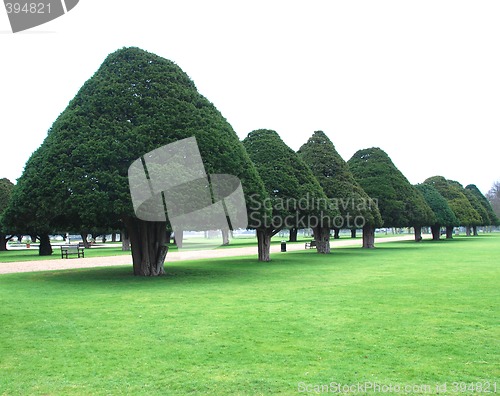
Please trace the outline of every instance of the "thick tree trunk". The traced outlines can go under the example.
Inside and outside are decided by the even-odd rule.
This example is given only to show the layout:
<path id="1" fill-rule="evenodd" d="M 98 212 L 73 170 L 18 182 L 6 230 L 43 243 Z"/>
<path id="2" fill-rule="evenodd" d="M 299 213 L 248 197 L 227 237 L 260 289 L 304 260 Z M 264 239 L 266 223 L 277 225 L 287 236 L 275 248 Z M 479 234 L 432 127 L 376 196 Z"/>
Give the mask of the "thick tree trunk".
<path id="1" fill-rule="evenodd" d="M 88 234 L 86 233 L 81 233 L 80 236 L 81 234 L 82 241 L 84 245 L 85 248 L 91 248 L 91 244 L 88 241 Z"/>
<path id="2" fill-rule="evenodd" d="M 471 228 L 472 227 L 468 226 L 466 228 L 466 236 L 471 236 Z"/>
<path id="3" fill-rule="evenodd" d="M 116 242 L 116 233 L 114 232 L 112 232 L 111 237 L 111 242 Z"/>
<path id="4" fill-rule="evenodd" d="M 264 228 L 260 228 L 256 230 L 258 245 L 258 260 L 264 262 L 270 262 L 270 245 L 272 233 L 272 230 Z"/>
<path id="5" fill-rule="evenodd" d="M 432 236 L 432 240 L 435 241 L 439 241 L 440 239 L 440 235 L 441 227 L 436 225 L 431 227 Z"/>
<path id="6" fill-rule="evenodd" d="M 129 251 L 131 250 L 129 234 L 128 234 L 127 230 L 122 230 L 120 234 L 120 238 L 122 243 L 122 251 Z"/>
<path id="7" fill-rule="evenodd" d="M 446 239 L 452 239 L 453 237 L 453 231 L 454 227 L 452 226 L 447 226 L 446 229 Z"/>
<path id="8" fill-rule="evenodd" d="M 166 243 L 166 222 L 150 222 L 128 217 L 124 219 L 130 239 L 132 247 L 133 271 L 135 276 L 159 276 L 165 274 L 164 267 L 164 262 L 168 251 L 168 247 Z"/>
<path id="9" fill-rule="evenodd" d="M 298 229 L 296 228 L 291 228 L 289 231 L 289 242 L 297 242 Z"/>
<path id="10" fill-rule="evenodd" d="M 374 227 L 369 225 L 365 225 L 363 228 L 363 243 L 362 247 L 370 249 L 375 247 L 375 229 Z"/>
<path id="11" fill-rule="evenodd" d="M 49 236 L 48 234 L 41 234 L 40 237 L 39 255 L 41 256 L 45 256 L 52 255 L 53 252 Z"/>
<path id="12" fill-rule="evenodd" d="M 10 238 L 8 238 L 5 234 L 1 234 L 0 232 L 0 251 L 7 251 L 7 242 L 8 242 Z"/>
<path id="13" fill-rule="evenodd" d="M 223 243 L 224 246 L 229 245 L 229 229 L 226 228 L 221 230 L 222 235 Z"/>
<path id="14" fill-rule="evenodd" d="M 356 238 L 356 231 L 358 230 L 354 229 L 351 229 L 351 238 Z"/>
<path id="15" fill-rule="evenodd" d="M 330 229 L 327 227 L 315 227 L 314 230 L 315 241 L 316 241 L 317 252 L 321 254 L 329 254 L 330 252 Z"/>
<path id="16" fill-rule="evenodd" d="M 478 236 L 478 228 L 477 226 L 473 226 L 473 234 L 474 236 Z"/>
<path id="17" fill-rule="evenodd" d="M 340 239 L 340 235 L 339 234 L 340 230 L 341 229 L 337 228 L 332 229 L 334 230 L 334 239 Z"/>
<path id="18" fill-rule="evenodd" d="M 415 241 L 418 242 L 422 241 L 422 227 L 420 226 L 414 226 L 414 231 Z"/>

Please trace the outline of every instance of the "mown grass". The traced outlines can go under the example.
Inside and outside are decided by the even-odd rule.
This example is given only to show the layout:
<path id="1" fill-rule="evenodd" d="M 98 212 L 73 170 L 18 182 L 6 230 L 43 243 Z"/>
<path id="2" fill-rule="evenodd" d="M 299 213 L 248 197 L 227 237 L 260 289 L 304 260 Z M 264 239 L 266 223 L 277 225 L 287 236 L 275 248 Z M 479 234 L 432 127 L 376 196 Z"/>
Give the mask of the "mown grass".
<path id="1" fill-rule="evenodd" d="M 329 257 L 306 251 L 275 254 L 271 263 L 260 263 L 250 257 L 184 262 L 167 265 L 167 276 L 160 278 L 134 278 L 129 267 L 117 267 L 4 275 L 0 276 L 0 329 L 2 336 L 0 347 L 0 394 L 82 395 L 149 394 L 184 395 L 188 394 L 243 395 L 298 394 L 298 384 L 352 384 L 368 381 L 384 384 L 432 384 L 487 381 L 499 383 L 499 272 L 500 236 L 488 235 L 433 243 L 402 242 L 381 244 L 377 249 L 337 248 Z"/>

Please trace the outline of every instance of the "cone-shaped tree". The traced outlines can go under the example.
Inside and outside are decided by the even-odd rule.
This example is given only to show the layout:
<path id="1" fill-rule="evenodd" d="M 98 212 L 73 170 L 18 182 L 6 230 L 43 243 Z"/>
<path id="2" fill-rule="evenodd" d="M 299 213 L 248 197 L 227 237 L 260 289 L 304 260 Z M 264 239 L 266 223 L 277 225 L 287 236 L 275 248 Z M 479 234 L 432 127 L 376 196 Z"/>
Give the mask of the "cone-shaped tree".
<path id="1" fill-rule="evenodd" d="M 469 185 L 464 188 L 463 192 L 471 204 L 473 208 L 477 211 L 481 219 L 480 223 L 473 224 L 467 228 L 467 235 L 471 235 L 471 230 L 474 236 L 478 236 L 477 226 L 486 226 L 494 224 L 495 220 L 490 217 L 491 206 L 484 203 L 483 199 L 487 202 L 486 198 L 482 195 L 475 185 Z"/>
<path id="2" fill-rule="evenodd" d="M 11 234 L 8 234 L 10 230 L 4 225 L 2 220 L 4 212 L 5 212 L 13 191 L 14 185 L 10 180 L 6 178 L 2 178 L 0 181 L 0 251 L 7 251 L 7 242 L 15 235 Z"/>
<path id="3" fill-rule="evenodd" d="M 334 145 L 325 133 L 317 130 L 298 151 L 299 156 L 303 159 L 313 172 L 334 207 L 340 211 L 340 215 L 333 222 L 336 237 L 339 229 L 350 229 L 363 228 L 366 224 L 372 228 L 382 226 L 382 220 L 376 204 L 366 193 L 354 178 L 347 164 L 337 152 Z"/>
<path id="4" fill-rule="evenodd" d="M 461 184 L 455 181 L 445 179 L 443 176 L 434 176 L 425 180 L 425 184 L 430 184 L 435 187 L 438 192 L 447 200 L 450 207 L 458 219 L 459 225 L 466 226 L 466 227 L 481 223 L 481 218 L 478 212 L 473 207 L 463 192 L 464 189 Z M 453 236 L 453 226 L 446 226 L 446 235 L 447 239 L 451 239 Z"/>
<path id="5" fill-rule="evenodd" d="M 465 187 L 465 189 L 471 192 L 476 198 L 487 213 L 487 221 L 484 225 L 489 226 L 493 226 L 500 225 L 500 220 L 495 213 L 491 204 L 488 200 L 474 184 L 470 184 Z"/>
<path id="6" fill-rule="evenodd" d="M 477 236 L 477 226 L 484 225 L 488 225 L 490 222 L 488 213 L 485 208 L 481 205 L 480 201 L 472 191 L 465 188 L 463 188 L 463 192 L 469 201 L 469 202 L 479 215 L 480 221 L 469 225 L 466 228 L 466 235 L 468 236 L 472 235 L 472 231 L 475 236 Z"/>
<path id="7" fill-rule="evenodd" d="M 447 201 L 432 185 L 423 183 L 415 186 L 422 194 L 424 198 L 435 214 L 436 219 L 434 224 L 431 224 L 431 228 L 433 240 L 439 240 L 441 227 L 453 227 L 459 225 L 459 222 L 454 213 L 449 206 Z"/>
<path id="8" fill-rule="evenodd" d="M 249 133 L 243 141 L 245 147 L 250 157 L 254 163 L 263 181 L 270 198 L 268 204 L 272 209 L 272 216 L 268 217 L 257 229 L 260 261 L 269 261 L 269 247 L 271 237 L 284 228 L 313 228 L 319 254 L 320 253 L 329 253 L 329 222 L 338 212 L 330 210 L 328 200 L 319 183 L 303 160 L 290 148 L 286 145 L 275 131 L 269 130 L 257 130 Z M 259 209 L 258 204 L 255 209 Z"/>
<path id="9" fill-rule="evenodd" d="M 246 196 L 252 195 L 254 201 L 264 199 L 264 186 L 244 148 L 233 129 L 214 106 L 198 92 L 190 78 L 173 62 L 137 48 L 123 48 L 109 55 L 98 70 L 82 87 L 53 125 L 41 147 L 32 155 L 18 183 L 21 188 L 16 210 L 27 208 L 24 218 L 26 227 L 43 225 L 51 229 L 127 228 L 132 247 L 134 274 L 153 276 L 163 274 L 166 238 L 166 222 L 142 221 L 134 215 L 127 171 L 133 162 L 153 150 L 185 138 L 196 137 L 206 174 L 230 174 L 240 178 Z M 40 219 L 36 225 L 27 219 Z"/>
<path id="10" fill-rule="evenodd" d="M 370 197 L 378 200 L 378 205 L 385 227 L 416 227 L 434 223 L 435 219 L 432 211 L 418 191 L 395 166 L 387 154 L 379 148 L 371 148 L 357 151 L 347 163 L 355 178 Z M 421 239 L 416 234 L 416 240 Z"/>
<path id="11" fill-rule="evenodd" d="M 53 254 L 52 248 L 50 242 L 49 233 L 55 230 L 51 229 L 47 203 L 43 194 L 51 195 L 51 190 L 43 176 L 43 172 L 42 167 L 46 165 L 42 160 L 48 161 L 48 158 L 39 147 L 32 155 L 26 164 L 24 172 L 22 176 L 18 181 L 13 190 L 7 207 L 4 213 L 3 220 L 4 226 L 18 234 L 27 234 L 31 236 L 34 243 L 37 237 L 40 241 L 39 255 L 44 256 Z"/>

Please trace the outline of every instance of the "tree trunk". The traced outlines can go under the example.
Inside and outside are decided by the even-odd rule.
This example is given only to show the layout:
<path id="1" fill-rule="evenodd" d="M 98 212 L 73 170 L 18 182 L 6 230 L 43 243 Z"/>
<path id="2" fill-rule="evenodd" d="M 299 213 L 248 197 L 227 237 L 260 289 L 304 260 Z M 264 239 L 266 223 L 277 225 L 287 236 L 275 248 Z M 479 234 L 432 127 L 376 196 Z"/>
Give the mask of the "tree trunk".
<path id="1" fill-rule="evenodd" d="M 470 226 L 466 226 L 466 236 L 471 236 L 471 228 Z"/>
<path id="2" fill-rule="evenodd" d="M 174 238 L 175 244 L 176 244 L 178 248 L 182 248 L 183 242 L 183 230 L 177 230 L 174 234 Z"/>
<path id="3" fill-rule="evenodd" d="M 41 234 L 39 240 L 40 238 L 39 255 L 42 256 L 47 256 L 52 255 L 53 251 L 51 246 L 50 239 L 48 234 Z"/>
<path id="4" fill-rule="evenodd" d="M 166 243 L 166 222 L 151 222 L 145 221 L 135 218 L 127 217 L 124 221 L 129 234 L 132 247 L 133 271 L 135 276 L 159 276 L 165 274 L 164 267 L 164 262 L 168 251 L 168 247 Z"/>
<path id="5" fill-rule="evenodd" d="M 351 238 L 356 238 L 356 231 L 358 230 L 354 229 L 351 229 Z"/>
<path id="6" fill-rule="evenodd" d="M 415 241 L 418 242 L 422 241 L 422 227 L 420 226 L 414 226 L 414 229 Z"/>
<path id="7" fill-rule="evenodd" d="M 5 234 L 1 234 L 0 232 L 0 251 L 7 251 L 7 243 L 10 238 L 8 238 Z"/>
<path id="8" fill-rule="evenodd" d="M 111 242 L 116 242 L 116 233 L 114 232 L 112 232 L 111 237 Z"/>
<path id="9" fill-rule="evenodd" d="M 264 262 L 270 262 L 270 246 L 272 231 L 269 229 L 264 228 L 260 228 L 256 230 L 258 245 L 258 260 Z"/>
<path id="10" fill-rule="evenodd" d="M 446 239 L 452 239 L 453 237 L 453 231 L 454 227 L 452 226 L 447 226 L 446 229 Z"/>
<path id="11" fill-rule="evenodd" d="M 330 229 L 327 227 L 315 227 L 314 230 L 315 241 L 316 241 L 317 252 L 323 254 L 329 254 L 330 252 Z"/>
<path id="12" fill-rule="evenodd" d="M 86 233 L 81 233 L 80 236 L 81 234 L 82 241 L 83 243 L 85 248 L 91 248 L 91 244 L 89 243 L 87 239 L 88 239 L 88 234 Z"/>
<path id="13" fill-rule="evenodd" d="M 33 243 L 31 244 L 36 243 L 37 239 L 39 239 L 37 235 L 31 234 L 33 235 L 30 235 L 31 243 Z"/>
<path id="14" fill-rule="evenodd" d="M 474 236 L 478 236 L 478 230 L 477 226 L 473 226 L 473 234 Z"/>
<path id="15" fill-rule="evenodd" d="M 340 229 L 338 228 L 334 228 L 334 239 L 340 239 L 340 234 L 339 236 Z"/>
<path id="16" fill-rule="evenodd" d="M 440 239 L 440 235 L 441 227 L 436 225 L 435 226 L 431 226 L 432 238 L 433 241 L 439 241 Z"/>
<path id="17" fill-rule="evenodd" d="M 131 250 L 130 243 L 130 239 L 127 230 L 122 230 L 120 234 L 120 238 L 122 243 L 122 251 L 129 251 Z"/>
<path id="18" fill-rule="evenodd" d="M 370 249 L 375 247 L 375 229 L 374 227 L 369 225 L 365 225 L 363 228 L 363 243 L 362 247 L 364 248 L 368 248 Z"/>
<path id="19" fill-rule="evenodd" d="M 229 229 L 227 228 L 221 230 L 222 234 L 223 244 L 225 246 L 229 245 Z"/>
<path id="20" fill-rule="evenodd" d="M 289 242 L 297 242 L 298 229 L 296 228 L 291 228 L 289 231 Z"/>

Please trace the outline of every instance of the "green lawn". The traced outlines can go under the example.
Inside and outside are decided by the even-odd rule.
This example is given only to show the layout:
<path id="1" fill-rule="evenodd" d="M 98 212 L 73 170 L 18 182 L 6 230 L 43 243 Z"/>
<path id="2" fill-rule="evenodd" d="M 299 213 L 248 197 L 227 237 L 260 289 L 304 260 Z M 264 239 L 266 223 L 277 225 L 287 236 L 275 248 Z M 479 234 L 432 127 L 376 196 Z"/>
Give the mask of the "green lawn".
<path id="1" fill-rule="evenodd" d="M 499 261 L 500 253 L 500 235 L 483 235 L 473 238 L 456 238 L 451 241 L 414 243 L 406 242 L 380 244 L 377 249 L 337 248 L 330 256 L 322 256 L 311 250 L 274 254 L 272 263 L 259 263 L 253 257 L 168 263 L 167 276 L 160 278 L 136 278 L 131 275 L 131 266 L 4 275 L 0 275 L 0 395 L 128 395 L 145 394 L 173 395 L 200 394 L 228 395 L 317 394 L 298 391 L 313 390 L 314 385 L 374 383 L 381 385 L 432 385 L 432 395 L 436 384 L 448 383 L 448 391 L 440 394 L 469 394 L 473 392 L 453 392 L 453 382 L 496 382 L 500 393 Z"/>

